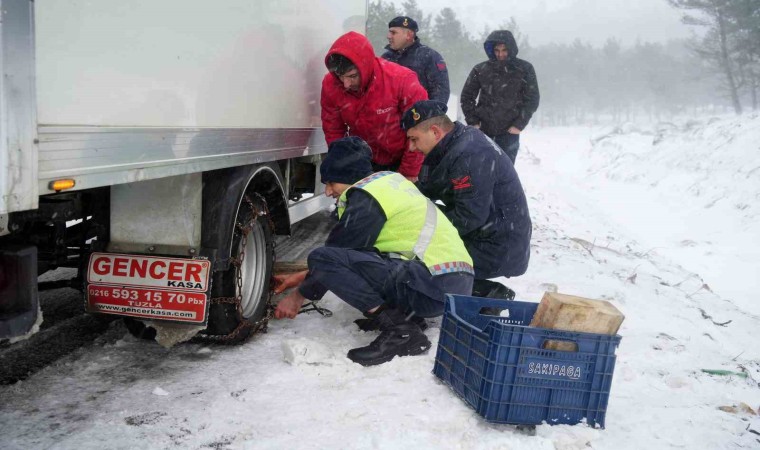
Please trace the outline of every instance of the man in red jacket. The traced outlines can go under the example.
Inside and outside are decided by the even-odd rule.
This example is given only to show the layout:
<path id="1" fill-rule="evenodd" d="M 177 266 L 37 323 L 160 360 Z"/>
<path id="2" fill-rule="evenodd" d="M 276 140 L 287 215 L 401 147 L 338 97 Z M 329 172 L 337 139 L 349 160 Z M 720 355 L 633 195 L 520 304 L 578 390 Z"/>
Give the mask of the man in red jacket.
<path id="1" fill-rule="evenodd" d="M 420 153 L 407 151 L 407 137 L 398 125 L 403 113 L 417 101 L 428 99 L 427 92 L 419 82 L 416 74 L 409 69 L 375 56 L 373 49 L 367 37 L 355 32 L 349 32 L 340 37 L 334 43 L 324 60 L 329 72 L 323 79 L 321 95 L 321 116 L 323 130 L 328 144 L 347 135 L 358 136 L 367 142 L 372 150 L 373 171 L 392 170 L 400 173 L 412 181 L 416 181 L 424 156 Z"/>

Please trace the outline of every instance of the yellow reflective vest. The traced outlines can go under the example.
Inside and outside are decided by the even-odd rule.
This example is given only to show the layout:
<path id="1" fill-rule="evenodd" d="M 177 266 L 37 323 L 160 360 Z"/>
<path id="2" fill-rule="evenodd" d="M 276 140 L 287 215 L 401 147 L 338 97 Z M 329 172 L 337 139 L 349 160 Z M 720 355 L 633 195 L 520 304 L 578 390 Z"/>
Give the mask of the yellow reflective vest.
<path id="1" fill-rule="evenodd" d="M 418 190 L 416 186 L 399 173 L 385 171 L 375 173 L 359 181 L 344 191 L 338 202 L 338 216 L 341 217 L 345 209 L 347 195 L 350 189 L 362 189 L 373 197 L 380 205 L 387 219 L 374 245 L 380 252 L 398 255 L 406 259 L 420 259 L 434 276 L 452 272 L 464 272 L 473 274 L 472 260 L 455 228 L 440 210 Z"/>

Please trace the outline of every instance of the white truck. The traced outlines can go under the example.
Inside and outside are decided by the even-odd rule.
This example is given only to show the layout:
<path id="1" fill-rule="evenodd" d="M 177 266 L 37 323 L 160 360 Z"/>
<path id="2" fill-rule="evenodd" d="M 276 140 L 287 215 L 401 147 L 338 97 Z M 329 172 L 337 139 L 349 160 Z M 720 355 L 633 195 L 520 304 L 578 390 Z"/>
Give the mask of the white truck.
<path id="1" fill-rule="evenodd" d="M 33 333 L 40 322 L 37 275 L 58 267 L 77 267 L 79 276 L 68 282 L 40 283 L 39 289 L 67 286 L 81 288 L 87 311 L 124 316 L 131 332 L 144 336 L 150 325 L 175 324 L 213 339 L 241 341 L 265 320 L 274 252 L 274 235 L 288 235 L 292 224 L 330 205 L 321 190 L 318 166 L 326 147 L 319 120 L 319 95 L 326 51 L 337 36 L 351 30 L 365 32 L 368 0 L 162 0 L 125 2 L 121 0 L 0 0 L 0 244 L 0 339 Z"/>

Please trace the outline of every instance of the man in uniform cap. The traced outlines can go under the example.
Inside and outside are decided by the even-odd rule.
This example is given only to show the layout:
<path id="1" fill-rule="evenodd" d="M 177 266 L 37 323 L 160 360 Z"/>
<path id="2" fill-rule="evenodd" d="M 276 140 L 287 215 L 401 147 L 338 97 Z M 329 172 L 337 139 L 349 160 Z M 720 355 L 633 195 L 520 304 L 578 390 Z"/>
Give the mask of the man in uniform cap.
<path id="1" fill-rule="evenodd" d="M 389 22 L 389 29 L 387 37 L 389 43 L 382 58 L 397 63 L 414 71 L 417 75 L 420 82 L 427 92 L 429 99 L 440 101 L 444 103 L 448 102 L 450 92 L 448 72 L 446 64 L 442 56 L 436 51 L 429 47 L 422 44 L 417 36 L 418 28 L 417 22 L 410 17 L 399 16 Z"/>
<path id="2" fill-rule="evenodd" d="M 472 286 L 472 261 L 456 230 L 431 201 L 421 194 L 414 184 L 398 173 L 388 171 L 372 173 L 371 152 L 366 143 L 358 137 L 349 137 L 333 141 L 319 170 L 326 194 L 338 200 L 339 221 L 331 231 L 324 246 L 313 250 L 308 257 L 308 270 L 294 275 L 276 277 L 276 293 L 298 286 L 276 305 L 275 318 L 295 318 L 305 299 L 318 300 L 329 290 L 365 315 L 365 329 L 380 329 L 381 335 L 367 346 L 349 350 L 347 357 L 353 361 L 366 366 L 384 363 L 396 356 L 418 355 L 427 351 L 431 344 L 423 332 L 425 317 L 434 317 L 443 314 L 445 293 L 470 294 Z"/>
<path id="3" fill-rule="evenodd" d="M 502 285 L 491 282 L 488 278 L 519 276 L 526 272 L 529 260 L 532 227 L 525 195 L 518 176 L 510 159 L 494 142 L 476 128 L 453 122 L 446 116 L 447 105 L 434 101 L 419 101 L 403 115 L 401 124 L 410 142 L 410 150 L 422 152 L 425 156 L 417 185 L 421 192 L 434 201 L 443 201 L 443 212 L 457 229 L 474 262 L 475 276 L 473 295 L 487 297 L 514 298 L 514 292 Z"/>

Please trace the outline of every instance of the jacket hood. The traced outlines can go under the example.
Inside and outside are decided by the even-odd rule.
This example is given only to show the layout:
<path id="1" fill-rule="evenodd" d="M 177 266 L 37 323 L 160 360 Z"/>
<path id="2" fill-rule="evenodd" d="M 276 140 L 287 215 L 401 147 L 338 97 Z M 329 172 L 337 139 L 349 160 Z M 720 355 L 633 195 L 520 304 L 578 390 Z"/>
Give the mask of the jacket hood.
<path id="1" fill-rule="evenodd" d="M 491 32 L 484 43 L 484 48 L 487 55 L 490 60 L 495 60 L 496 58 L 493 49 L 496 44 L 506 44 L 508 52 L 508 59 L 515 59 L 518 53 L 518 49 L 516 41 L 512 33 L 507 30 L 498 30 Z"/>
<path id="2" fill-rule="evenodd" d="M 374 50 L 369 40 L 363 35 L 359 33 L 351 31 L 339 37 L 332 45 L 325 58 L 325 64 L 327 67 L 327 62 L 330 55 L 335 54 L 340 54 L 352 61 L 360 73 L 362 86 L 362 91 L 366 91 L 368 85 L 373 76 L 375 57 Z"/>

